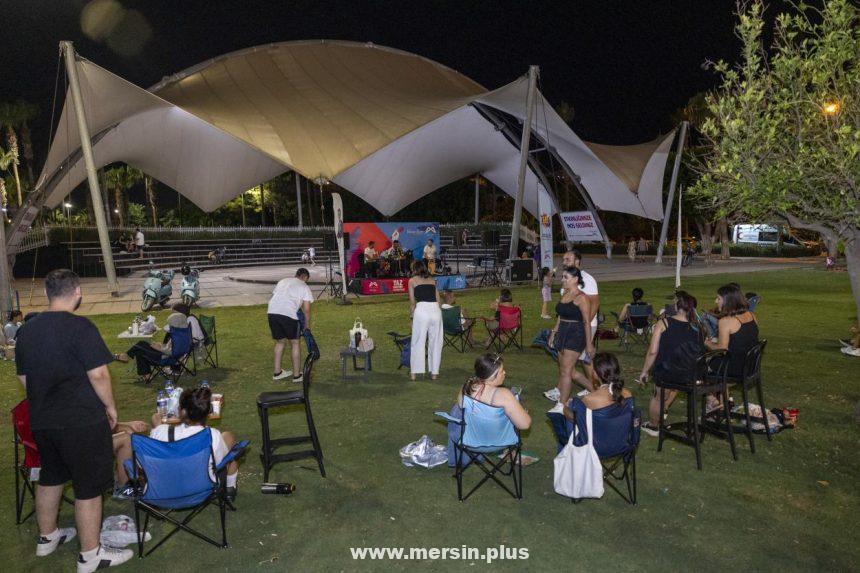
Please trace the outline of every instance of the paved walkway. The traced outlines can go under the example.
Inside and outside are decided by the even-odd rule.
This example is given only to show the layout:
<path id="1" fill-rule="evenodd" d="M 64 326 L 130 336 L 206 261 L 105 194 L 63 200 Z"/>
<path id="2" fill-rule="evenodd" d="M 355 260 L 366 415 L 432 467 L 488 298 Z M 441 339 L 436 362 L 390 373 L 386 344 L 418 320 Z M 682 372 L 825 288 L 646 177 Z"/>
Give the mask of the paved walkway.
<path id="1" fill-rule="evenodd" d="M 274 283 L 285 277 L 294 276 L 296 266 L 269 266 L 232 269 L 209 270 L 200 274 L 200 308 L 265 304 L 269 301 Z M 141 293 L 144 280 L 142 273 L 119 279 L 120 287 L 119 296 L 113 297 L 108 293 L 105 278 L 82 278 L 83 300 L 80 310 L 81 314 L 106 314 L 140 312 Z M 671 263 L 656 266 L 653 262 L 632 263 L 626 258 L 616 258 L 610 261 L 600 257 L 586 257 L 584 268 L 593 274 L 598 281 L 611 281 L 674 276 L 675 268 Z M 816 259 L 772 259 L 750 258 L 715 262 L 708 264 L 698 260 L 690 267 L 682 269 L 682 277 L 811 267 L 822 264 Z M 43 310 L 47 307 L 43 279 L 16 279 L 12 285 L 19 293 L 21 308 L 26 312 Z M 311 267 L 311 289 L 317 295 L 324 289 L 326 266 Z M 173 302 L 178 301 L 182 275 L 177 275 L 173 281 Z"/>

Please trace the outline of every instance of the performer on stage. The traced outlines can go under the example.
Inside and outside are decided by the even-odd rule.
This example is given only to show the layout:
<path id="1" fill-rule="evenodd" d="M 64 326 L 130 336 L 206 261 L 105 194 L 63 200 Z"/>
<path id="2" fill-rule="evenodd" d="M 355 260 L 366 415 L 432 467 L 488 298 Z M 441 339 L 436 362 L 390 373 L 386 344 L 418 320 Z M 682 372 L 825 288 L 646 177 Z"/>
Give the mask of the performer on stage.
<path id="1" fill-rule="evenodd" d="M 397 276 L 405 276 L 404 262 L 406 257 L 405 253 L 399 241 L 400 240 L 394 240 L 392 246 L 386 253 L 386 255 L 389 261 L 391 271 Z"/>
<path id="2" fill-rule="evenodd" d="M 365 267 L 368 273 L 371 277 L 375 277 L 377 273 L 379 256 L 375 248 L 375 241 L 369 241 L 367 246 L 364 250 L 364 257 Z"/>
<path id="3" fill-rule="evenodd" d="M 436 274 L 436 266 L 437 250 L 432 239 L 428 239 L 427 243 L 423 250 L 423 257 L 425 265 L 430 275 Z"/>

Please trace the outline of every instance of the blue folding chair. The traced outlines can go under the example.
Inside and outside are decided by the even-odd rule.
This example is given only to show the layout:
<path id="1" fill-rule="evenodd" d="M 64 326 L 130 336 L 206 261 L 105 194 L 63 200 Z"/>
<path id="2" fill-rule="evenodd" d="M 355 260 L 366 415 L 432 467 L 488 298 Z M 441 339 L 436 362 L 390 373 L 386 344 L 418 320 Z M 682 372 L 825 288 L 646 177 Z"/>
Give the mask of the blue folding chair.
<path id="1" fill-rule="evenodd" d="M 139 557 L 144 557 L 144 537 L 151 517 L 169 522 L 175 526 L 153 547 L 146 552 L 148 556 L 181 529 L 219 548 L 227 548 L 226 525 L 226 509 L 235 509 L 227 498 L 226 491 L 227 466 L 244 452 L 248 445 L 248 441 L 238 442 L 216 466 L 214 462 L 211 429 L 205 428 L 192 436 L 172 442 L 164 442 L 137 434 L 131 435 L 132 459 L 125 462 L 125 466 L 134 488 L 135 523 L 138 534 L 138 545 Z M 189 526 L 190 521 L 214 501 L 220 509 L 221 543 Z M 181 522 L 170 515 L 175 511 L 190 511 Z M 142 528 L 140 522 L 140 511 L 146 513 Z M 216 480 L 211 479 L 210 470 L 214 473 Z"/>
<path id="2" fill-rule="evenodd" d="M 188 358 L 192 355 L 193 341 L 191 326 L 184 328 L 179 328 L 171 327 L 165 336 L 171 340 L 171 352 L 170 356 L 166 356 L 158 361 L 150 361 L 153 371 L 153 377 L 159 374 L 165 378 L 170 378 L 173 382 L 175 386 L 184 371 L 193 376 L 197 375 L 195 366 L 188 367 Z"/>
<path id="3" fill-rule="evenodd" d="M 603 467 L 604 482 L 630 504 L 637 504 L 636 456 L 640 435 L 641 412 L 635 407 L 634 398 L 628 398 L 621 403 L 612 405 L 592 411 L 593 445 Z M 567 419 L 562 413 L 552 412 L 547 414 L 557 439 L 559 452 L 568 443 L 574 422 Z M 580 447 L 588 442 L 586 418 L 586 405 L 579 399 L 575 399 L 569 404 L 579 431 L 573 444 Z M 627 496 L 615 485 L 619 481 L 624 481 L 627 489 Z"/>
<path id="4" fill-rule="evenodd" d="M 449 452 L 452 445 L 455 460 L 454 469 L 457 482 L 458 500 L 464 501 L 487 481 L 491 479 L 516 499 L 522 499 L 522 473 L 521 442 L 519 433 L 505 413 L 504 408 L 491 406 L 475 400 L 468 396 L 463 396 L 463 407 L 455 406 L 451 413 L 439 412 L 434 413 L 449 422 Z M 464 497 L 463 492 L 463 475 L 467 467 L 473 464 L 480 468 L 486 474 Z M 497 474 L 513 478 L 513 491 L 499 478 Z"/>

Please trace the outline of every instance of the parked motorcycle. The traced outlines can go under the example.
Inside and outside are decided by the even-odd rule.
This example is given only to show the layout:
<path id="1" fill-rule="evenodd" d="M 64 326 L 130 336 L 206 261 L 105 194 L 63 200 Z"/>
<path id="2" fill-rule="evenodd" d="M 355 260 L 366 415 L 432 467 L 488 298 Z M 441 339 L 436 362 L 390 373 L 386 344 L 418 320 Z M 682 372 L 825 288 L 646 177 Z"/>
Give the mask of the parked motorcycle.
<path id="1" fill-rule="evenodd" d="M 199 298 L 199 277 L 200 269 L 190 267 L 189 265 L 183 264 L 180 271 L 183 275 L 183 279 L 180 294 L 182 302 L 190 308 L 196 303 Z"/>
<path id="2" fill-rule="evenodd" d="M 166 307 L 172 293 L 172 287 L 171 282 L 174 276 L 174 270 L 158 270 L 154 268 L 152 263 L 150 263 L 150 268 L 146 276 L 142 295 L 143 299 L 141 306 L 142 311 L 149 311 L 156 302 L 163 308 Z"/>

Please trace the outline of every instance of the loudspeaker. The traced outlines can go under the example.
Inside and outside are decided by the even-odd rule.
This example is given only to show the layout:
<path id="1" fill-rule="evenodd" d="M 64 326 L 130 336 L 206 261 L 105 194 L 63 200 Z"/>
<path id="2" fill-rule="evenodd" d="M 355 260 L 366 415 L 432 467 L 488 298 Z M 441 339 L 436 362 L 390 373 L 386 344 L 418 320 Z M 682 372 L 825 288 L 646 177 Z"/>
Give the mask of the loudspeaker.
<path id="1" fill-rule="evenodd" d="M 347 285 L 347 291 L 351 293 L 357 294 L 361 294 L 361 280 L 353 278 L 355 279 L 350 279 Z"/>
<path id="2" fill-rule="evenodd" d="M 512 282 L 528 282 L 534 280 L 534 262 L 530 259 L 516 259 L 511 261 L 510 280 Z"/>
<path id="3" fill-rule="evenodd" d="M 499 234 L 498 230 L 494 229 L 487 229 L 482 232 L 482 243 L 485 248 L 495 248 L 499 246 Z"/>

